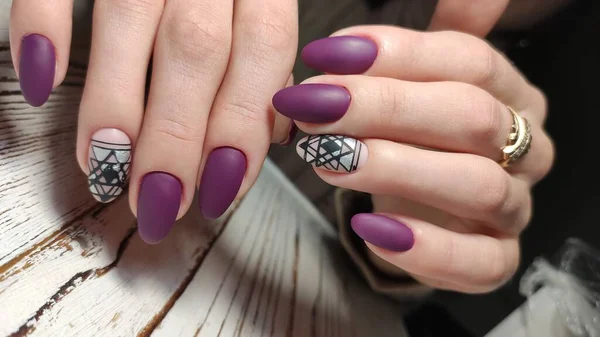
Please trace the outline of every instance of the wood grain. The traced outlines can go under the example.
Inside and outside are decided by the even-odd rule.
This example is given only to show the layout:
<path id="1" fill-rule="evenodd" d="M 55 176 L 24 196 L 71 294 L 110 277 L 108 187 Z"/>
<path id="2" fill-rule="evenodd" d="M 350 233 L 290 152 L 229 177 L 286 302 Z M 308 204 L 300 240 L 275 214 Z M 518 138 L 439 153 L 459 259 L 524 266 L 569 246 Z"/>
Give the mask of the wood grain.
<path id="1" fill-rule="evenodd" d="M 89 41 L 89 2 L 76 0 L 75 22 L 77 26 L 68 76 L 42 108 L 31 108 L 23 101 L 12 65 L 8 40 L 8 17 L 10 1 L 0 0 L 0 336 L 341 336 L 404 336 L 400 308 L 396 302 L 372 294 L 357 274 L 342 250 L 330 225 L 308 200 L 304 198 L 271 162 L 267 162 L 255 186 L 240 204 L 234 205 L 226 215 L 217 221 L 204 221 L 195 207 L 177 224 L 168 238 L 159 245 L 146 245 L 140 239 L 125 196 L 110 205 L 98 205 L 87 191 L 87 183 L 75 160 L 75 137 L 78 106 L 84 81 Z"/>

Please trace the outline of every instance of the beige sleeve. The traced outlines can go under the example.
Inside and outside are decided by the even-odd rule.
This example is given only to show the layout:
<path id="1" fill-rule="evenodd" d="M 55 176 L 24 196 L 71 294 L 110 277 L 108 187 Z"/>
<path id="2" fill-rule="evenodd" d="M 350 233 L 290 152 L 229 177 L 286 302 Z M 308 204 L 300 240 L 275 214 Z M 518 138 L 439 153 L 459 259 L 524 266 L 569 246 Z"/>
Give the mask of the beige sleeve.
<path id="1" fill-rule="evenodd" d="M 432 289 L 417 282 L 401 269 L 383 260 L 375 255 L 368 249 L 364 243 L 352 230 L 350 226 L 350 220 L 353 215 L 362 212 L 370 212 L 370 195 L 345 189 L 337 189 L 335 196 L 335 203 L 339 236 L 342 245 L 369 285 L 376 292 L 387 295 L 395 299 L 404 301 L 411 300 L 417 300 L 431 293 Z"/>

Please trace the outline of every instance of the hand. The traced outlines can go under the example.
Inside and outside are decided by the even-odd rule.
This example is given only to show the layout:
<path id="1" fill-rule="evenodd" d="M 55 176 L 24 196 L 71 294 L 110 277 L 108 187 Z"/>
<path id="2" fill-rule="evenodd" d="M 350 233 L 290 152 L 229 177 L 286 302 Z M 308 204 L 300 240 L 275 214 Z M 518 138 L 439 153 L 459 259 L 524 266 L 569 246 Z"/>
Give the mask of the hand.
<path id="1" fill-rule="evenodd" d="M 273 98 L 275 108 L 281 113 L 295 120 L 299 128 L 311 135 L 298 142 L 297 149 L 299 155 L 314 166 L 317 173 L 326 183 L 373 194 L 376 214 L 358 214 L 352 220 L 353 229 L 376 255 L 411 274 L 417 280 L 434 287 L 469 292 L 485 292 L 498 287 L 513 275 L 519 263 L 519 234 L 528 223 L 531 213 L 531 187 L 546 175 L 553 161 L 553 146 L 543 127 L 546 111 L 545 97 L 518 72 L 507 59 L 484 41 L 467 34 L 449 31 L 424 33 L 386 26 L 362 26 L 342 30 L 333 37 L 310 43 L 302 52 L 303 59 L 309 66 L 331 74 L 308 79 L 303 84 L 279 91 Z M 499 165 L 513 122 L 508 106 L 530 121 L 533 140 L 530 152 L 505 169 Z"/>
<path id="2" fill-rule="evenodd" d="M 199 205 L 206 218 L 215 218 L 223 214 L 233 200 L 244 195 L 257 177 L 271 141 L 280 142 L 287 138 L 293 124 L 286 118 L 276 119 L 270 100 L 273 94 L 291 80 L 290 76 L 297 49 L 297 4 L 295 0 L 184 0 L 176 1 L 152 0 L 97 0 L 94 4 L 91 56 L 80 111 L 77 145 L 77 158 L 82 169 L 89 174 L 90 191 L 102 202 L 110 202 L 123 191 L 131 168 L 129 200 L 133 211 L 137 216 L 140 234 L 145 241 L 155 243 L 164 238 L 174 223 L 190 206 L 199 179 Z M 11 15 L 11 49 L 24 96 L 31 105 L 40 106 L 46 101 L 53 87 L 59 85 L 64 78 L 68 64 L 73 1 L 14 0 Z M 152 72 L 149 96 L 145 102 L 145 86 L 148 68 L 152 59 Z"/>

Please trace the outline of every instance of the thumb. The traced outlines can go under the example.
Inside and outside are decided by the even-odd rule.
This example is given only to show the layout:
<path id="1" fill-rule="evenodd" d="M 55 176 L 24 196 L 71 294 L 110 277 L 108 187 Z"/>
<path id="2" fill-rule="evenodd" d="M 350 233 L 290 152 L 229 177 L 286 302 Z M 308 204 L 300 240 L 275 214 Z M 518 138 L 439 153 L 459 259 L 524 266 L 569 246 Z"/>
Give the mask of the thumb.
<path id="1" fill-rule="evenodd" d="M 453 30 L 467 33 L 482 37 L 486 35 L 490 32 L 504 12 L 510 0 L 439 0 L 434 12 L 429 26 L 429 30 Z"/>

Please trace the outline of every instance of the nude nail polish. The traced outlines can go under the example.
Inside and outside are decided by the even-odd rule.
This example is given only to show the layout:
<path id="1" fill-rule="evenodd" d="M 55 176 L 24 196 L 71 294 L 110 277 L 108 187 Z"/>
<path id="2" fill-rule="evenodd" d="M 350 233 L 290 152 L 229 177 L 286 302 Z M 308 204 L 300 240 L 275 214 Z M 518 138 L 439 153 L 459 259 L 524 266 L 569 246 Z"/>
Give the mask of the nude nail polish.
<path id="1" fill-rule="evenodd" d="M 284 88 L 275 94 L 272 101 L 273 105 L 278 112 L 294 120 L 309 123 L 329 123 L 334 122 L 342 118 L 345 114 L 350 106 L 351 98 L 350 93 L 343 87 L 335 85 L 325 84 L 303 84 Z"/>
<path id="2" fill-rule="evenodd" d="M 93 196 L 100 202 L 107 203 L 112 201 L 121 195 L 127 183 L 131 162 L 131 142 L 128 136 L 120 130 L 113 128 L 106 128 L 95 132 L 91 138 L 88 154 L 88 169 L 89 167 L 88 181 L 89 189 Z"/>
<path id="3" fill-rule="evenodd" d="M 350 137 L 338 135 L 312 135 L 302 138 L 297 144 L 296 149 L 299 156 L 306 162 L 316 167 L 336 172 L 349 173 L 353 172 L 361 168 L 366 162 L 368 158 L 368 149 L 366 145 L 360 141 Z"/>
<path id="4" fill-rule="evenodd" d="M 376 43 L 368 38 L 353 36 L 335 36 L 313 41 L 303 48 L 301 55 L 303 62 L 309 67 L 323 72 L 335 74 L 361 74 L 368 70 L 376 60 L 378 53 L 378 47 Z"/>
<path id="5" fill-rule="evenodd" d="M 213 150 L 209 155 L 206 161 L 199 187 L 198 194 L 198 205 L 204 217 L 208 219 L 214 219 L 219 217 L 224 214 L 234 200 L 238 193 L 244 178 L 247 167 L 247 162 L 244 153 L 237 149 L 230 147 L 221 147 Z"/>
<path id="6" fill-rule="evenodd" d="M 44 36 L 39 34 L 31 34 L 24 37 L 21 42 L 19 65 L 19 79 L 22 93 L 26 101 L 31 105 L 35 107 L 43 105 L 47 100 L 52 90 L 55 76 L 56 62 L 55 48 L 52 42 Z"/>
<path id="7" fill-rule="evenodd" d="M 164 172 L 151 172 L 144 176 L 140 185 L 137 208 L 138 231 L 140 236 L 146 243 L 155 244 L 163 240 L 168 234 L 175 223 L 181 202 L 182 186 L 178 178 Z"/>
<path id="8" fill-rule="evenodd" d="M 374 214 L 363 213 L 352 216 L 351 223 L 352 228 L 357 235 L 367 242 L 381 248 L 396 252 L 404 252 L 410 250 L 414 245 L 415 240 L 412 230 L 405 224 L 385 216 Z"/>

